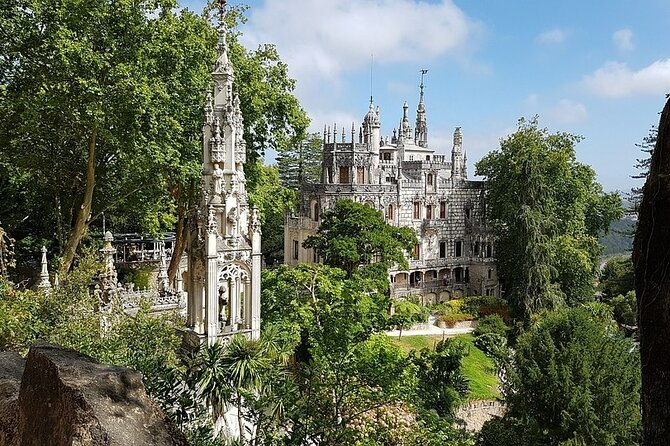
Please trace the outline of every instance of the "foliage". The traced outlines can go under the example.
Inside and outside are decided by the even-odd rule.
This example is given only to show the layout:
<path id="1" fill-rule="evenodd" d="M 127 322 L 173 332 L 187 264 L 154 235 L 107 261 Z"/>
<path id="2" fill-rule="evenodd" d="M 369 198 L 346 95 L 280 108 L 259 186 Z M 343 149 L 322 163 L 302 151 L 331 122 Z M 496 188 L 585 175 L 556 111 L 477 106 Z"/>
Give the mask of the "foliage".
<path id="1" fill-rule="evenodd" d="M 497 239 L 496 249 L 499 275 L 505 282 L 508 300 L 515 316 L 528 320 L 532 314 L 555 306 L 564 300 L 573 305 L 584 301 L 592 295 L 592 284 L 600 248 L 596 238 L 608 228 L 611 222 L 622 215 L 621 199 L 615 194 L 605 194 L 595 179 L 595 172 L 589 167 L 576 161 L 574 145 L 582 138 L 566 133 L 549 134 L 548 130 L 539 128 L 537 118 L 529 121 L 520 119 L 517 131 L 501 141 L 500 149 L 490 153 L 477 164 L 477 173 L 485 177 L 488 216 Z"/>
<path id="2" fill-rule="evenodd" d="M 410 327 L 415 323 L 426 322 L 427 316 L 422 307 L 412 302 L 405 300 L 398 300 L 393 303 L 394 313 L 389 322 L 399 330 L 399 339 L 402 335 L 403 329 Z"/>
<path id="3" fill-rule="evenodd" d="M 412 229 L 407 227 L 398 228 L 388 224 L 380 213 L 368 206 L 345 199 L 338 201 L 334 207 L 323 213 L 322 220 L 316 235 L 308 237 L 304 244 L 305 248 L 315 248 L 326 264 L 344 269 L 350 277 L 358 267 L 377 261 L 390 266 L 395 263 L 406 269 L 408 264 L 405 256 L 417 242 L 416 235 Z"/>
<path id="4" fill-rule="evenodd" d="M 601 272 L 600 278 L 601 282 L 599 288 L 606 296 L 611 297 L 619 295 L 623 295 L 635 289 L 634 280 L 634 272 L 632 260 L 631 256 L 619 256 L 608 260 Z"/>
<path id="5" fill-rule="evenodd" d="M 613 314 L 614 318 L 618 323 L 630 326 L 637 326 L 637 304 L 635 290 L 627 292 L 626 295 L 620 295 L 616 296 L 609 302 L 613 309 Z"/>
<path id="6" fill-rule="evenodd" d="M 465 345 L 456 341 L 447 340 L 438 342 L 433 350 L 423 349 L 418 352 L 412 351 L 409 356 L 409 360 L 417 367 L 422 396 L 428 408 L 434 410 L 441 416 L 452 416 L 459 400 L 469 393 L 469 385 L 461 370 L 461 364 L 463 357 L 467 355 Z"/>
<path id="7" fill-rule="evenodd" d="M 277 156 L 277 167 L 280 173 L 281 184 L 285 187 L 291 190 L 298 191 L 304 184 L 314 184 L 320 182 L 321 178 L 322 160 L 322 148 L 323 140 L 318 133 L 313 133 L 308 135 L 305 139 L 281 151 Z"/>
<path id="8" fill-rule="evenodd" d="M 476 336 L 491 333 L 504 337 L 506 337 L 509 327 L 505 323 L 501 316 L 497 314 L 490 314 L 483 317 L 478 320 L 477 325 L 473 334 Z"/>
<path id="9" fill-rule="evenodd" d="M 11 163 L 20 184 L 29 185 L 30 227 L 38 233 L 57 237 L 63 256 L 63 271 L 69 269 L 78 246 L 88 227 L 103 211 L 120 216 L 132 225 L 147 230 L 169 227 L 174 223 L 172 202 L 165 199 L 171 179 L 178 177 L 184 164 L 183 152 L 193 148 L 193 123 L 200 114 L 200 105 L 208 80 L 208 62 L 213 46 L 206 21 L 185 10 L 176 11 L 172 0 L 153 2 L 89 2 L 84 5 L 78 0 L 71 0 L 55 3 L 42 0 L 16 0 L 2 8 L 0 19 L 4 32 L 13 37 L 2 40 L 0 72 L 2 125 L 0 131 L 3 149 L 0 153 L 3 163 Z M 152 175 L 152 182 L 144 181 L 148 172 Z"/>
<path id="10" fill-rule="evenodd" d="M 507 339 L 505 336 L 492 332 L 488 332 L 479 335 L 475 337 L 474 344 L 488 356 L 497 360 L 504 360 L 508 358 Z"/>
<path id="11" fill-rule="evenodd" d="M 264 166 L 261 170 L 255 189 L 249 193 L 249 199 L 252 205 L 258 209 L 260 214 L 262 235 L 261 248 L 267 265 L 273 265 L 283 261 L 284 241 L 284 220 L 286 212 L 294 208 L 296 203 L 296 196 L 295 192 L 281 185 L 277 167 L 271 166 Z"/>
<path id="12" fill-rule="evenodd" d="M 503 384 L 508 410 L 503 419 L 490 421 L 479 437 L 478 445 L 534 445 L 588 444 L 593 445 L 638 444 L 640 437 L 640 412 L 639 401 L 640 381 L 639 356 L 630 341 L 623 338 L 604 320 L 593 318 L 591 313 L 582 307 L 549 312 L 533 328 L 518 339 L 513 360 L 507 368 L 507 381 Z"/>

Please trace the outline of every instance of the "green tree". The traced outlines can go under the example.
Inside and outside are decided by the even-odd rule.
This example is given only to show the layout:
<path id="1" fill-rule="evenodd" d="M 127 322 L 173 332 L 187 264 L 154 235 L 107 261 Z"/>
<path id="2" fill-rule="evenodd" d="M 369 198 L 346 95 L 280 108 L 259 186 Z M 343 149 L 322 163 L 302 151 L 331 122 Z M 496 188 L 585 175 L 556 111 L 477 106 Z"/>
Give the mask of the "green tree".
<path id="1" fill-rule="evenodd" d="M 530 446 L 577 444 L 599 445 L 639 444 L 641 422 L 639 401 L 640 389 L 640 373 L 639 356 L 631 341 L 624 338 L 612 328 L 609 318 L 595 318 L 587 308 L 574 308 L 548 313 L 528 332 L 518 338 L 513 360 L 506 370 L 507 379 L 503 387 L 508 410 L 502 419 L 489 421 L 480 434 L 478 445 L 505 446 L 509 445 Z"/>
<path id="2" fill-rule="evenodd" d="M 282 185 L 292 190 L 299 190 L 303 185 L 319 183 L 321 179 L 322 161 L 322 150 L 323 140 L 318 133 L 311 133 L 304 140 L 278 153 L 276 160 L 280 175 Z"/>
<path id="3" fill-rule="evenodd" d="M 537 117 L 530 121 L 520 120 L 517 131 L 501 141 L 500 149 L 490 153 L 477 164 L 477 173 L 485 177 L 488 216 L 497 239 L 496 248 L 499 273 L 505 284 L 507 296 L 515 316 L 525 319 L 544 308 L 551 308 L 564 300 L 573 305 L 589 299 L 593 292 L 593 284 L 600 247 L 597 242 L 597 236 L 608 229 L 611 221 L 620 217 L 622 212 L 620 199 L 617 194 L 606 194 L 595 180 L 595 173 L 591 168 L 576 161 L 574 145 L 582 138 L 565 133 L 550 134 L 547 130 L 538 127 Z"/>
<path id="4" fill-rule="evenodd" d="M 418 352 L 414 351 L 410 353 L 409 359 L 417 367 L 421 393 L 428 409 L 435 410 L 441 417 L 452 417 L 460 399 L 466 396 L 470 389 L 468 381 L 462 373 L 461 365 L 463 357 L 467 355 L 465 345 L 457 341 L 445 340 L 439 342 L 433 350 L 423 349 Z"/>
<path id="5" fill-rule="evenodd" d="M 627 256 L 617 256 L 607 261 L 600 275 L 600 289 L 607 297 L 611 298 L 618 295 L 624 295 L 635 289 L 634 278 L 634 271 L 631 257 Z"/>
<path id="6" fill-rule="evenodd" d="M 390 320 L 391 325 L 396 326 L 399 331 L 399 339 L 401 338 L 403 329 L 411 326 L 415 323 L 420 322 L 423 314 L 422 307 L 408 300 L 398 300 L 393 303 L 394 311 L 393 315 Z"/>
<path id="7" fill-rule="evenodd" d="M 388 267 L 395 263 L 406 269 L 408 266 L 405 254 L 410 252 L 417 241 L 416 235 L 412 229 L 407 227 L 395 227 L 387 224 L 381 213 L 365 205 L 345 199 L 338 201 L 333 208 L 323 212 L 322 220 L 316 235 L 310 237 L 303 243 L 306 248 L 315 248 L 326 264 L 344 269 L 350 277 L 360 266 L 369 264 L 374 261 L 384 263 Z"/>
<path id="8" fill-rule="evenodd" d="M 135 226 L 147 229 L 171 226 L 174 221 L 172 203 L 164 198 L 173 172 L 167 166 L 181 166 L 180 158 L 191 133 L 193 117 L 207 83 L 205 57 L 209 54 L 206 22 L 187 11 L 173 12 L 175 2 L 167 0 L 150 3 L 122 1 L 114 3 L 99 1 L 83 3 L 79 0 L 71 0 L 55 3 L 42 0 L 15 0 L 4 6 L 0 15 L 0 27 L 6 35 L 0 47 L 0 69 L 1 157 L 21 170 L 18 174 L 28 176 L 30 185 L 46 198 L 36 201 L 34 218 L 43 218 L 47 237 L 53 236 L 53 227 L 62 251 L 61 273 L 69 270 L 79 245 L 92 222 L 104 211 L 122 208 Z"/>
<path id="9" fill-rule="evenodd" d="M 284 219 L 287 212 L 295 207 L 297 197 L 294 191 L 282 186 L 277 167 L 273 166 L 264 166 L 260 172 L 260 176 L 255 189 L 249 193 L 250 202 L 259 210 L 261 218 L 262 240 L 262 251 L 267 265 L 271 265 L 283 261 L 284 241 Z"/>

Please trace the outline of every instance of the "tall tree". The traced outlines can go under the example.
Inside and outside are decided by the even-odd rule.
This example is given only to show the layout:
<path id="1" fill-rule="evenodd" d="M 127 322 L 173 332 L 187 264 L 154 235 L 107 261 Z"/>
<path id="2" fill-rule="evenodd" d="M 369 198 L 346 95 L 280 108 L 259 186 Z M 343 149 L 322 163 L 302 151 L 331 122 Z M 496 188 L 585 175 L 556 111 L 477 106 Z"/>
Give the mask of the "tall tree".
<path id="1" fill-rule="evenodd" d="M 12 0 L 0 11 L 0 28 L 4 34 L 0 48 L 0 70 L 1 156 L 29 176 L 31 184 L 43 198 L 40 203 L 48 211 L 31 215 L 33 219 L 46 217 L 48 227 L 54 228 L 62 250 L 61 271 L 67 271 L 89 226 L 102 211 L 124 208 L 135 216 L 134 225 L 144 228 L 169 227 L 174 221 L 172 204 L 164 199 L 172 171 L 165 166 L 180 166 L 184 143 L 193 135 L 188 131 L 201 99 L 207 78 L 202 56 L 209 53 L 206 22 L 186 11 L 174 12 L 175 1 L 140 2 L 122 1 L 118 2 L 67 0 L 57 3 L 41 0 Z"/>
<path id="2" fill-rule="evenodd" d="M 574 145 L 582 138 L 566 133 L 549 134 L 548 130 L 539 128 L 537 118 L 527 121 L 521 118 L 517 131 L 501 141 L 500 148 L 490 153 L 477 164 L 477 173 L 486 179 L 486 196 L 488 215 L 497 239 L 496 247 L 499 272 L 504 282 L 508 298 L 516 316 L 525 319 L 544 308 L 550 308 L 565 299 L 570 303 L 577 303 L 592 297 L 598 253 L 600 249 L 596 237 L 608 228 L 611 221 L 620 217 L 622 212 L 620 199 L 616 193 L 606 194 L 595 180 L 595 173 L 591 168 L 576 161 Z"/>
<path id="3" fill-rule="evenodd" d="M 312 133 L 302 141 L 280 152 L 277 156 L 277 166 L 279 170 L 281 181 L 283 186 L 293 190 L 299 190 L 304 184 L 314 184 L 320 182 L 321 178 L 322 160 L 322 150 L 323 140 L 318 133 Z"/>
<path id="4" fill-rule="evenodd" d="M 670 358 L 667 354 L 670 336 L 670 277 L 666 271 L 670 262 L 670 101 L 668 99 L 661 115 L 656 143 L 652 154 L 649 172 L 643 191 L 633 249 L 633 261 L 635 269 L 635 281 L 642 370 L 642 409 L 644 430 L 643 441 L 644 446 L 658 446 L 670 443 Z"/>
<path id="5" fill-rule="evenodd" d="M 394 262 L 406 267 L 407 263 L 405 254 L 410 252 L 417 241 L 416 235 L 412 229 L 407 227 L 395 227 L 388 224 L 379 212 L 366 205 L 345 199 L 338 201 L 333 208 L 323 213 L 322 220 L 316 235 L 309 237 L 304 243 L 305 248 L 315 248 L 326 264 L 344 269 L 350 277 L 358 267 L 377 261 L 390 266 Z"/>

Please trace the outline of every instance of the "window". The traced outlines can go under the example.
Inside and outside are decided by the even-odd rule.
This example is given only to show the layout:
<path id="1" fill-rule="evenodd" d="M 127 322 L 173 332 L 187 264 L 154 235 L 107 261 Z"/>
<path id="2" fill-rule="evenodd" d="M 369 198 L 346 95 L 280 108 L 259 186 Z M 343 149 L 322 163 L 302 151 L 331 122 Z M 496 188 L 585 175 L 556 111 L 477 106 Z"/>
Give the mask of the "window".
<path id="1" fill-rule="evenodd" d="M 328 183 L 332 183 L 333 175 L 332 167 L 328 167 L 327 170 L 327 175 Z"/>
<path id="2" fill-rule="evenodd" d="M 421 217 L 421 206 L 419 201 L 413 203 L 413 219 L 420 219 Z"/>
<path id="3" fill-rule="evenodd" d="M 492 279 L 493 270 L 492 269 L 488 269 L 488 279 Z"/>
<path id="4" fill-rule="evenodd" d="M 339 179 L 339 183 L 348 183 L 350 182 L 349 173 L 349 167 L 340 167 Z"/>
<path id="5" fill-rule="evenodd" d="M 447 247 L 447 243 L 446 241 L 442 241 L 441 243 L 440 241 L 439 253 L 439 257 L 441 258 L 445 258 L 446 256 Z"/>
<path id="6" fill-rule="evenodd" d="M 433 206 L 431 205 L 427 205 L 426 208 L 426 219 L 430 219 L 429 220 L 433 218 Z"/>
<path id="7" fill-rule="evenodd" d="M 299 256 L 299 242 L 296 240 L 294 240 L 293 243 L 293 258 L 294 260 L 298 260 Z"/>
<path id="8" fill-rule="evenodd" d="M 414 259 L 419 259 L 420 257 L 420 244 L 415 244 L 413 250 L 413 255 Z"/>
<path id="9" fill-rule="evenodd" d="M 486 257 L 492 257 L 492 246 L 489 242 L 486 246 Z"/>
<path id="10" fill-rule="evenodd" d="M 479 252 L 480 244 L 478 241 L 474 243 L 474 246 L 473 253 L 475 256 L 479 255 Z"/>
<path id="11" fill-rule="evenodd" d="M 463 268 L 459 267 L 454 270 L 454 278 L 455 282 L 461 282 L 463 278 Z"/>
<path id="12" fill-rule="evenodd" d="M 413 157 L 414 159 L 413 155 L 410 155 L 409 157 L 409 161 L 413 161 Z"/>
<path id="13" fill-rule="evenodd" d="M 467 283 L 471 282 L 470 281 L 469 268 L 465 268 L 465 274 L 464 281 Z"/>
<path id="14" fill-rule="evenodd" d="M 465 211 L 465 216 L 467 220 L 468 218 L 468 221 L 471 217 L 471 210 L 470 208 L 466 208 Z"/>
<path id="15" fill-rule="evenodd" d="M 426 161 L 430 161 L 430 155 L 426 155 Z"/>
<path id="16" fill-rule="evenodd" d="M 446 218 L 447 208 L 447 203 L 444 201 L 443 200 L 440 204 L 440 219 L 444 219 Z"/>
<path id="17" fill-rule="evenodd" d="M 365 174 L 364 167 L 358 167 L 357 170 L 357 183 L 360 184 L 364 184 L 365 182 Z"/>
<path id="18" fill-rule="evenodd" d="M 428 174 L 426 178 L 427 185 L 429 186 L 433 186 L 433 176 L 432 174 Z"/>
<path id="19" fill-rule="evenodd" d="M 461 241 L 456 241 L 455 246 L 455 256 L 458 257 L 462 256 L 462 248 L 463 242 Z"/>
<path id="20" fill-rule="evenodd" d="M 320 206 L 318 202 L 313 204 L 313 217 L 314 221 L 318 221 L 320 217 Z"/>
<path id="21" fill-rule="evenodd" d="M 387 209 L 387 214 L 386 216 L 387 220 L 393 220 L 394 218 L 394 213 L 393 204 L 389 204 L 388 208 Z"/>

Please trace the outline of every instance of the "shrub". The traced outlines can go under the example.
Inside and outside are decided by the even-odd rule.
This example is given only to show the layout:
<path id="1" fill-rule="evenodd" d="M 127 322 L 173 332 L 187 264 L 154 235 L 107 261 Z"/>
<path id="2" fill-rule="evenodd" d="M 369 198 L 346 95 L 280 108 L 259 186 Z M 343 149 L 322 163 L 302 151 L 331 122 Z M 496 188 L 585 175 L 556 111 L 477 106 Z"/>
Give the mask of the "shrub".
<path id="1" fill-rule="evenodd" d="M 494 358 L 505 357 L 507 354 L 507 340 L 505 337 L 495 333 L 486 333 L 475 337 L 474 342 L 475 346 L 484 352 L 488 356 Z"/>
<path id="2" fill-rule="evenodd" d="M 509 327 L 505 323 L 502 317 L 498 314 L 489 314 L 479 319 L 477 326 L 474 332 L 475 336 L 492 333 L 506 338 Z"/>

